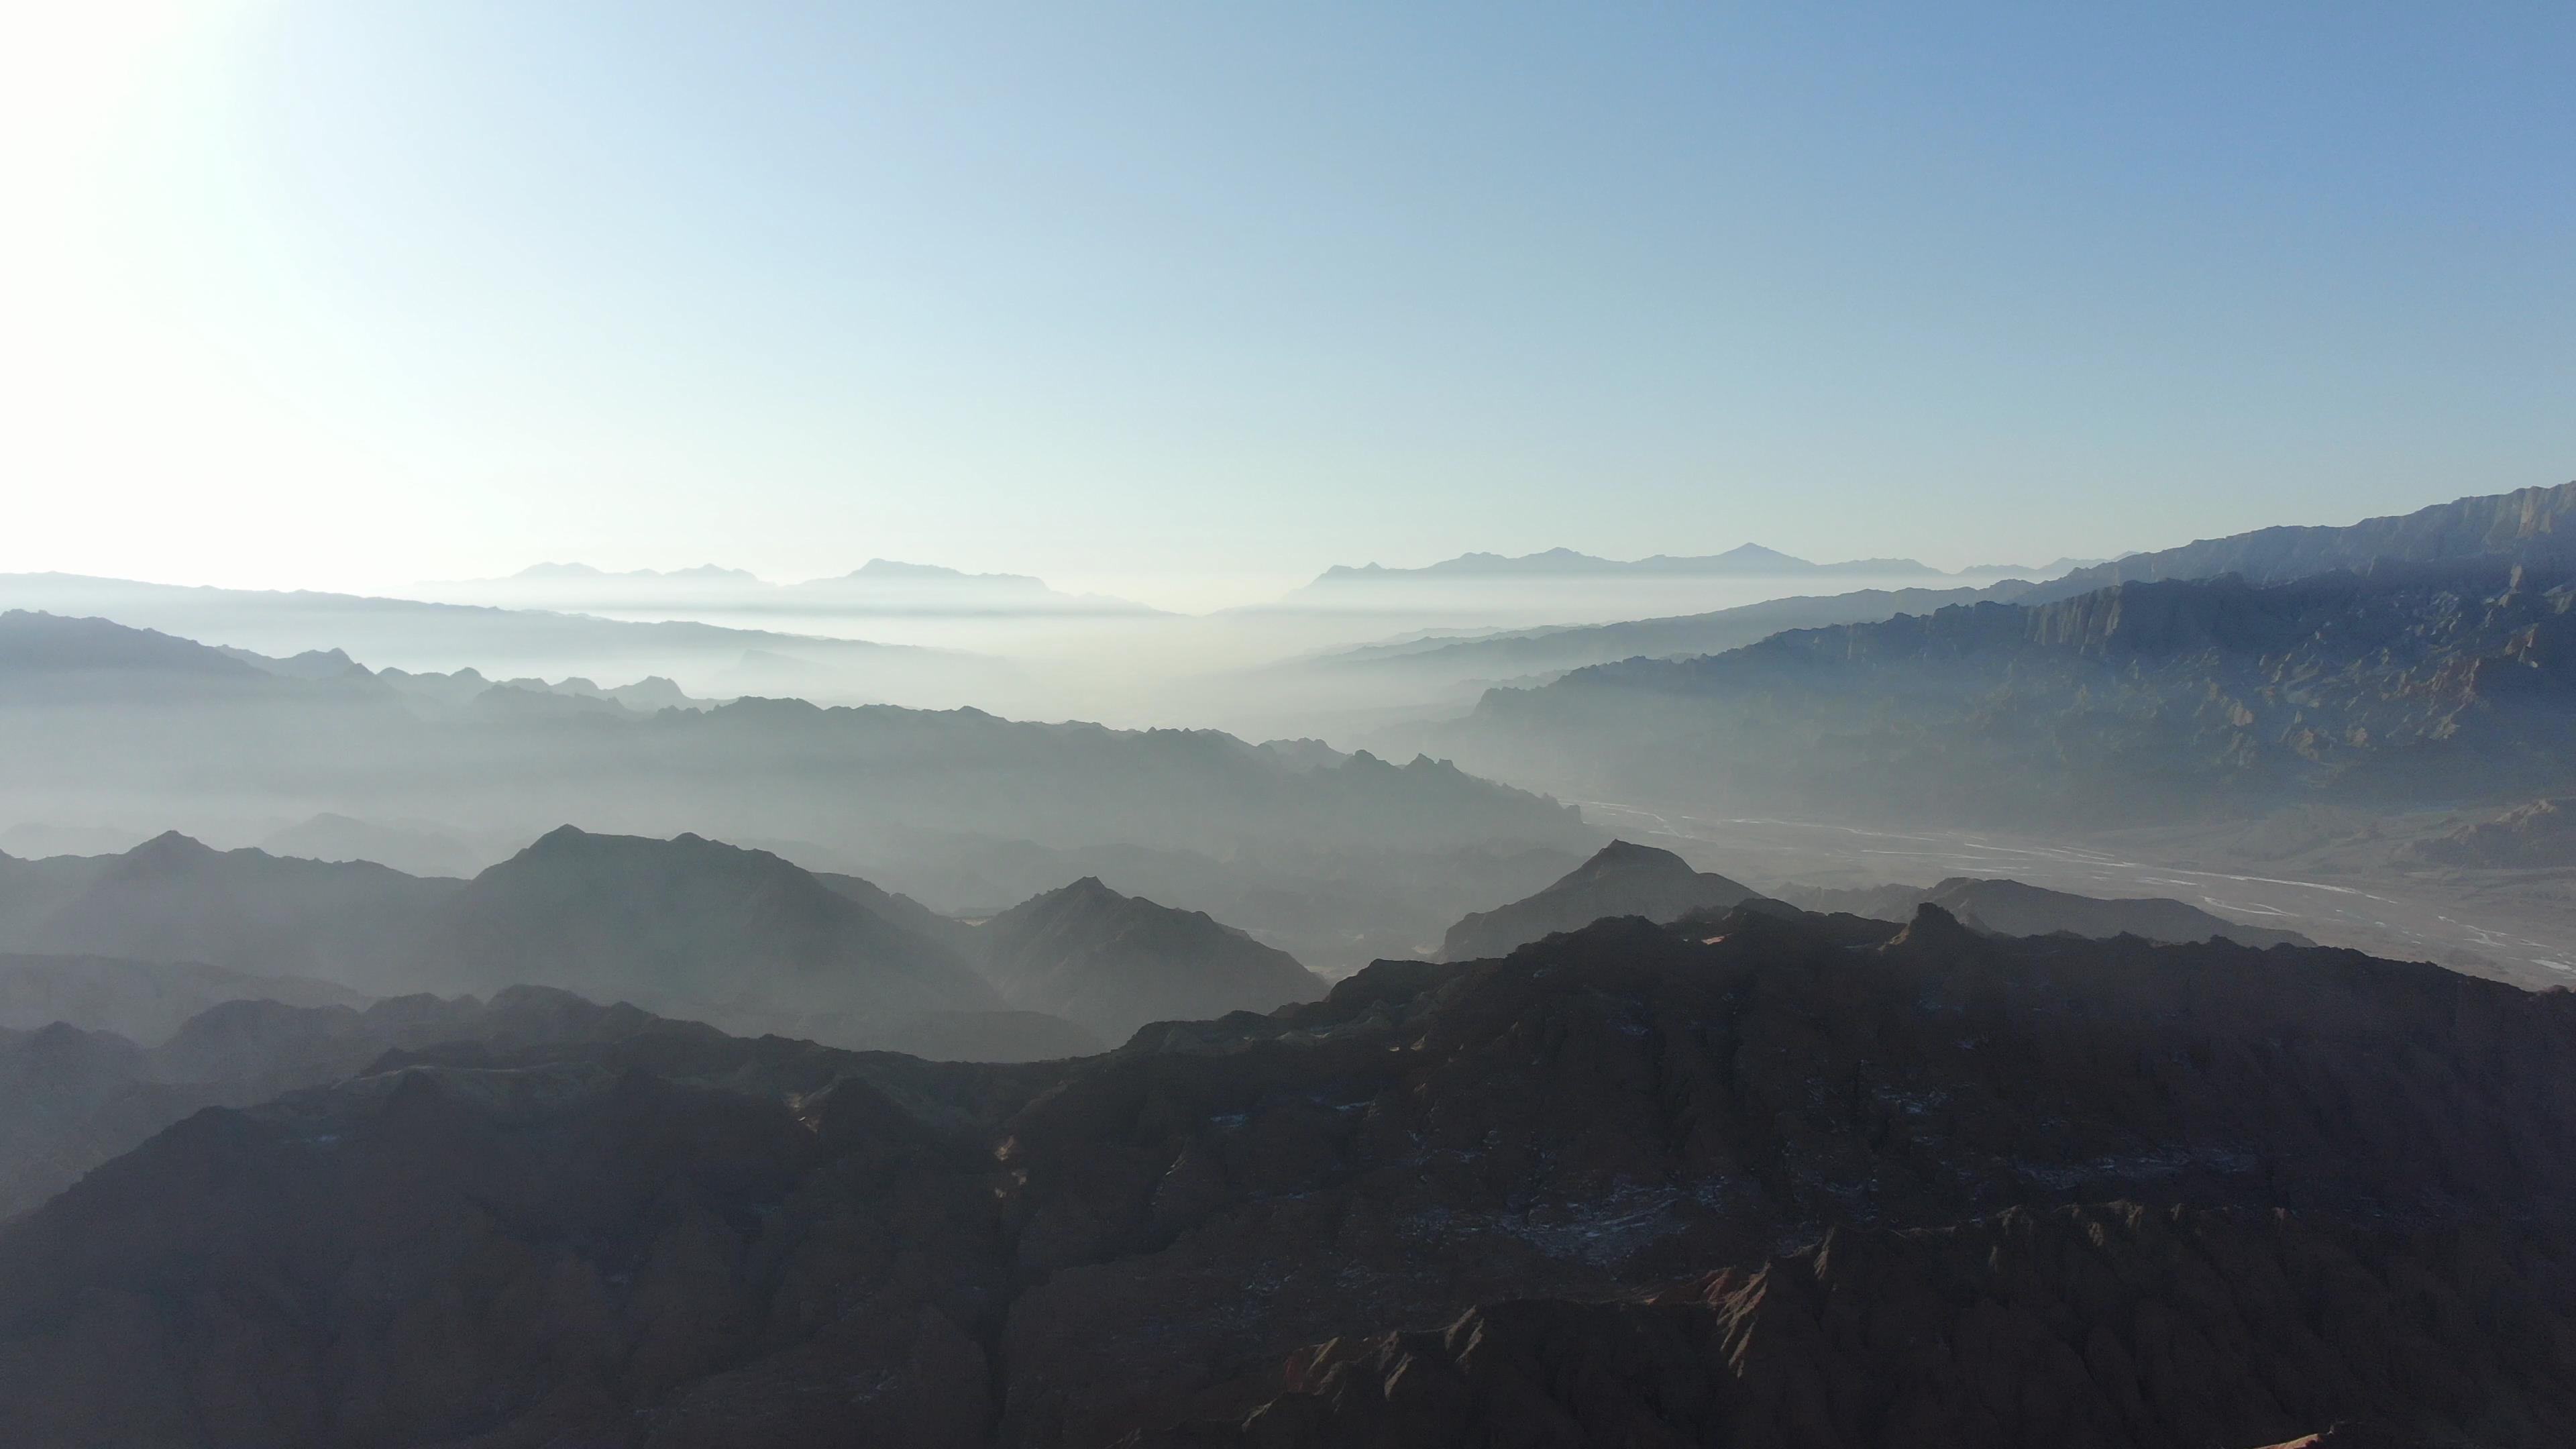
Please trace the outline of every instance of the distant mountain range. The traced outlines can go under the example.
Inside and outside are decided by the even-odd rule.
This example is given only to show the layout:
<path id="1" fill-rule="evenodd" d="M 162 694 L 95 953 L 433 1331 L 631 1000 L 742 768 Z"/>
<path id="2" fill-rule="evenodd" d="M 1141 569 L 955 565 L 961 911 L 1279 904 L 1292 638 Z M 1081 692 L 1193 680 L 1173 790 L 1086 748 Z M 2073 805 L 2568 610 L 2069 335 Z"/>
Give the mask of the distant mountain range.
<path id="1" fill-rule="evenodd" d="M 1031 575 L 975 573 L 942 566 L 876 558 L 847 573 L 790 583 L 773 583 L 745 570 L 710 564 L 668 571 L 648 569 L 613 571 L 578 562 L 544 562 L 505 577 L 423 584 L 423 591 L 445 597 L 501 602 L 546 603 L 629 612 L 665 605 L 873 612 L 908 614 L 1052 613 L 1094 615 L 1155 615 L 1164 612 L 1130 600 L 1099 594 L 1062 592 Z"/>
<path id="2" fill-rule="evenodd" d="M 1374 688 L 1404 687 L 1427 699 L 1463 683 L 1513 680 L 1638 657 L 1674 658 L 1723 652 L 1792 629 L 1873 621 L 1965 603 L 2016 601 L 2037 587 L 2018 578 L 1979 587 L 1866 589 L 1824 596 L 1801 595 L 1697 614 L 1593 625 L 1564 625 L 1486 633 L 1464 638 L 1437 635 L 1337 650 L 1275 666 L 1271 673 L 1316 678 L 1317 685 L 1328 688 L 1338 679 L 1364 679 Z"/>
<path id="3" fill-rule="evenodd" d="M 948 704 L 989 692 L 1016 676 L 1003 662 L 963 652 L 672 619 L 639 622 L 545 608 L 512 608 L 326 593 L 194 588 L 60 574 L 0 574 L 0 608 L 72 618 L 97 617 L 282 661 L 310 677 L 349 663 L 440 673 L 470 667 L 504 678 L 532 675 L 655 675 L 688 680 L 695 689 L 720 697 L 761 693 Z"/>
<path id="4" fill-rule="evenodd" d="M 1299 592 L 1328 590 L 1354 585 L 1506 579 L 1735 577 L 1740 578 L 1809 578 L 1860 577 L 1880 579 L 2018 576 L 2034 580 L 2049 578 L 2095 561 L 2063 559 L 2027 572 L 2015 566 L 1997 565 L 1949 573 L 1904 557 L 1816 563 L 1749 542 L 1720 554 L 1700 556 L 1657 555 L 1637 560 L 1612 560 L 1561 548 L 1515 557 L 1477 551 L 1421 567 L 1333 566 Z"/>
<path id="5" fill-rule="evenodd" d="M 595 834 L 564 826 L 469 880 L 413 878 L 372 863 L 330 864 L 249 850 L 217 851 L 173 832 L 118 856 L 0 861 L 0 949 L 213 965 L 162 968 L 170 990 L 205 994 L 196 976 L 235 983 L 237 994 L 312 1001 L 325 980 L 371 993 L 486 992 L 523 984 L 570 990 L 743 1031 L 786 1033 L 845 1045 L 937 1050 L 919 1038 L 928 1029 L 953 1049 L 990 1050 L 1002 1039 L 1090 1052 L 1121 1041 L 1147 1021 L 1268 1009 L 1321 994 L 1325 985 L 1290 957 L 1208 917 L 1113 893 L 1092 878 L 1035 897 L 981 925 L 953 920 L 854 876 L 819 877 L 777 856 L 684 834 L 669 840 Z M 38 1000 L 60 974 L 11 977 L 0 955 L 0 1010 L 18 995 Z M 129 1026 L 104 1004 L 46 1018 Z M 266 986 L 246 971 L 287 968 L 310 981 Z"/>

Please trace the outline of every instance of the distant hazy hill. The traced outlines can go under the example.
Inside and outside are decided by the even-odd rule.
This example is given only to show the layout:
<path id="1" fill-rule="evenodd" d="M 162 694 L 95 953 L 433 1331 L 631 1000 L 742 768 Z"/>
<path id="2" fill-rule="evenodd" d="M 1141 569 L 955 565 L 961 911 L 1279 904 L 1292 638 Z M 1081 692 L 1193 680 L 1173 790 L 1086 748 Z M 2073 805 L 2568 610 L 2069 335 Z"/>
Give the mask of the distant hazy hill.
<path id="1" fill-rule="evenodd" d="M 701 711 L 499 709 L 453 718 L 405 708 L 405 685 L 361 673 L 325 682 L 273 675 L 199 645 L 102 622 L 17 613 L 0 616 L 0 705 L 34 694 L 83 708 L 0 709 L 0 780 L 29 818 L 52 818 L 38 803 L 57 794 L 89 807 L 123 795 L 164 802 L 251 793 L 272 813 L 309 800 L 308 809 L 383 819 L 628 821 L 757 838 L 834 841 L 897 823 L 1064 845 L 1127 840 L 1170 849 L 1232 849 L 1249 842 L 1457 848 L 1500 841 L 1589 842 L 1573 811 L 1424 758 L 1400 764 L 1298 744 L 1256 745 L 1212 730 L 1121 731 L 1087 723 L 1015 723 L 974 709 L 826 708 L 795 700 L 749 698 Z M 57 654 L 92 661 L 128 655 L 135 668 L 61 670 L 44 662 Z M 479 698 L 543 695 L 487 688 Z"/>
<path id="2" fill-rule="evenodd" d="M 1505 956 L 1520 946 L 1556 933 L 1578 930 L 1604 918 L 1639 916 L 1663 925 L 1698 911 L 1723 910 L 1753 896 L 1751 889 L 1720 875 L 1695 871 L 1674 852 L 1615 840 L 1579 867 L 1538 893 L 1495 910 L 1467 915 L 1447 932 L 1441 956 L 1452 962 Z"/>
<path id="3" fill-rule="evenodd" d="M 884 1022 L 925 1013 L 1000 1009 L 1005 1003 L 967 964 L 943 946 L 885 919 L 779 857 L 685 834 L 670 840 L 591 834 L 566 825 L 476 878 L 448 898 L 422 941 L 423 969 L 459 988 L 481 990 L 522 983 L 550 986 L 742 1029 L 787 1031 L 810 1018 L 826 1023 L 822 1034 L 843 1037 L 856 1022 Z"/>
<path id="4" fill-rule="evenodd" d="M 0 608 L 71 617 L 93 616 L 289 661 L 336 651 L 373 666 L 440 672 L 468 664 L 495 676 L 659 675 L 689 679 L 708 695 L 753 692 L 800 668 L 853 695 L 862 670 L 868 698 L 944 703 L 972 696 L 1013 677 L 1001 662 L 959 652 L 677 620 L 631 621 L 535 607 L 498 607 L 328 593 L 196 588 L 50 573 L 0 575 Z M 759 662 L 781 660 L 793 669 Z"/>
<path id="5" fill-rule="evenodd" d="M 1795 596 L 1699 614 L 1594 625 L 1561 626 L 1502 632 L 1462 639 L 1436 637 L 1336 651 L 1288 666 L 1301 672 L 1335 672 L 1396 677 L 1433 684 L 1478 678 L 1495 679 L 1559 671 L 1638 657 L 1669 658 L 1725 652 L 1785 630 L 1881 620 L 1903 613 L 1925 613 L 1955 604 L 2017 600 L 2034 586 L 2017 579 L 1980 587 L 1867 589 L 1826 596 Z"/>
<path id="6" fill-rule="evenodd" d="M 2086 820 L 2108 809 L 2133 819 L 2248 810 L 2330 788 L 2353 800 L 2432 802 L 2539 794 L 2576 785 L 2575 568 L 2482 559 L 2438 564 L 2388 564 L 2261 587 L 2236 579 L 2126 584 L 2043 605 L 1976 604 L 1878 623 L 1784 633 L 1730 653 L 1684 661 L 1639 660 L 1577 671 L 1540 690 L 1491 692 L 1472 718 L 1430 736 L 1430 743 L 1479 768 L 1599 799 L 1668 799 L 1678 790 L 1699 804 L 1828 811 L 1955 821 Z"/>
<path id="7" fill-rule="evenodd" d="M 2274 527 L 2121 558 L 2067 574 L 2032 595 L 2035 601 L 2066 597 L 2122 582 L 2212 578 L 2230 573 L 2255 582 L 2280 581 L 2365 565 L 2380 559 L 2419 563 L 2497 557 L 2564 562 L 2576 559 L 2576 481 L 2552 487 L 2533 487 L 2502 494 L 2467 497 L 2404 514 L 2367 519 L 2353 525 Z"/>
<path id="8" fill-rule="evenodd" d="M 356 999 L 330 981 L 378 995 L 550 986 L 750 1031 L 780 1031 L 843 1045 L 995 1060 L 1080 1054 L 1106 1044 L 1074 1023 L 1006 1006 L 957 947 L 970 928 L 850 876 L 826 883 L 779 857 L 685 835 L 673 840 L 598 835 L 564 827 L 470 881 L 415 878 L 370 862 L 328 863 L 249 850 L 217 851 L 173 832 L 118 856 L 0 861 L 0 950 L 51 955 L 0 956 L 0 1022 L 63 1020 L 155 1040 L 184 1015 L 236 996 L 315 1004 Z"/>
<path id="9" fill-rule="evenodd" d="M 251 849 L 218 851 L 172 831 L 119 855 L 19 860 L 0 856 L 0 948 L 24 952 L 105 956 L 147 961 L 199 961 L 256 975 L 282 974 L 322 978 L 373 991 L 398 980 L 420 929 L 434 907 L 462 885 L 458 881 L 416 878 L 377 864 L 284 858 Z"/>
<path id="10" fill-rule="evenodd" d="M 1897 885 L 1860 889 L 1782 888 L 1780 898 L 1812 911 L 1848 913 L 1899 922 L 1910 920 L 1924 904 L 1936 905 L 1973 930 L 2012 936 L 2036 936 L 2062 932 L 2099 939 L 2128 934 L 2155 941 L 2188 943 L 2221 940 L 2259 948 L 2276 945 L 2311 946 L 2316 943 L 2297 932 L 2243 925 L 2170 898 L 2098 898 L 2041 888 L 2015 880 L 1954 877 L 1927 888 Z"/>
<path id="11" fill-rule="evenodd" d="M 1911 559 L 1872 559 L 1820 564 L 1750 543 L 1719 554 L 1702 556 L 1657 555 L 1637 560 L 1613 560 L 1561 548 L 1516 557 L 1476 551 L 1426 566 L 1391 568 L 1377 564 L 1332 566 L 1305 588 L 1312 591 L 1359 583 L 1385 583 L 1412 580 L 1503 579 L 1623 576 L 1713 576 L 1754 577 L 1791 576 L 1945 577 L 1941 571 Z"/>
<path id="12" fill-rule="evenodd" d="M 437 831 L 380 824 L 326 811 L 261 839 L 260 848 L 270 854 L 324 861 L 372 861 L 413 876 L 468 877 L 480 867 L 473 851 L 462 842 Z"/>
<path id="13" fill-rule="evenodd" d="M 538 604 L 632 612 L 662 605 L 723 608 L 799 607 L 890 614 L 1056 613 L 1086 615 L 1150 615 L 1162 612 L 1132 601 L 1104 595 L 1067 593 L 1029 575 L 971 572 L 942 566 L 876 558 L 847 573 L 791 583 L 771 583 L 743 570 L 710 565 L 669 571 L 646 569 L 611 571 L 580 563 L 540 563 L 506 578 L 468 580 L 422 586 L 425 592 L 465 602 Z"/>
<path id="14" fill-rule="evenodd" d="M 1260 1012 L 1322 995 L 1326 985 L 1285 952 L 1267 947 L 1201 913 L 1181 911 L 1111 891 L 1096 878 L 1088 878 L 1031 899 L 976 928 L 973 948 L 984 971 L 1011 1003 L 1068 1018 L 1116 1044 L 1152 1021 L 1211 1019 L 1239 1010 Z"/>
<path id="15" fill-rule="evenodd" d="M 310 978 L 264 975 L 199 963 L 134 961 L 93 956 L 0 954 L 0 1028 L 31 1031 L 59 1022 L 87 1031 L 111 1033 L 150 1046 L 168 1038 L 184 1021 L 220 1003 L 239 1000 L 267 1000 L 295 1006 L 359 1005 L 365 998 L 345 988 Z"/>

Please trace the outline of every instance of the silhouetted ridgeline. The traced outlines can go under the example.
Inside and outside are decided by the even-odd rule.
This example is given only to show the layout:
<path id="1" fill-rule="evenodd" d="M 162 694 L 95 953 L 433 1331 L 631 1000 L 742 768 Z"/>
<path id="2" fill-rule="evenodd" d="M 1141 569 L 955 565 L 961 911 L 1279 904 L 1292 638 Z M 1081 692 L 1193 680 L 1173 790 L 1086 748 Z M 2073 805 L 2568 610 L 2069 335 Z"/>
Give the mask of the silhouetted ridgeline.
<path id="1" fill-rule="evenodd" d="M 318 677 L 272 671 L 214 649 L 101 621 L 0 614 L 0 787 L 22 819 L 269 818 L 330 813 L 361 819 L 439 821 L 466 833 L 526 838 L 567 819 L 601 831 L 778 842 L 817 859 L 906 868 L 892 885 L 942 896 L 941 906 L 994 910 L 1087 873 L 1175 906 L 1218 913 L 1317 964 L 1357 965 L 1372 953 L 1424 945 L 1471 903 L 1543 881 L 1600 840 L 1569 808 L 1423 758 L 1402 765 L 1301 740 L 1256 745 L 1222 733 L 1014 722 L 972 709 L 824 708 L 793 700 L 746 698 L 716 708 L 637 711 L 614 700 L 449 680 L 446 694 L 353 667 Z M 1014 891 L 982 897 L 973 874 L 990 861 Z M 1034 879 L 1001 863 L 1012 850 L 1047 860 Z M 1119 853 L 1154 867 L 1134 875 L 1103 864 Z"/>
<path id="2" fill-rule="evenodd" d="M 2406 514 L 2368 519 L 2352 525 L 2274 527 L 2125 557 L 2073 571 L 2033 591 L 2036 599 L 2066 597 L 2123 582 L 2210 578 L 2233 574 L 2255 582 L 2278 582 L 2387 561 L 2429 563 L 2484 558 L 2565 564 L 2576 558 L 2576 482 L 2459 499 Z"/>

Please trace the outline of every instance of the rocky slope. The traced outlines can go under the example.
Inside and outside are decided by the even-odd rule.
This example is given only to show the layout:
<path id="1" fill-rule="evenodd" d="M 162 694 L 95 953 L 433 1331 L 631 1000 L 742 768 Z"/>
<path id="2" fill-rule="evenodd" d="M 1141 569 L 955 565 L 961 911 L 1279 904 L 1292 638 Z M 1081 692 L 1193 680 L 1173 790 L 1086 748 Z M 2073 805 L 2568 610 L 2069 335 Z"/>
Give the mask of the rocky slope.
<path id="1" fill-rule="evenodd" d="M 2535 793 L 2570 783 L 2576 745 L 2567 662 L 2576 651 L 2576 575 L 2567 564 L 2386 565 L 2262 587 L 2235 580 L 2125 584 L 2045 605 L 1985 604 L 1865 625 L 1787 633 L 1727 654 L 1680 662 L 1640 660 L 1576 672 L 1541 690 L 1491 692 L 1475 714 L 1438 738 L 1464 762 L 1595 799 L 1688 799 L 1706 808 L 1779 809 L 1968 824 L 2080 824 L 2232 813 L 2324 796 L 2389 805 Z"/>
<path id="2" fill-rule="evenodd" d="M 1470 1443 L 1500 1423 L 1560 1443 L 1565 1417 L 1613 1427 L 1669 1412 L 1767 1444 L 1964 1443 L 2001 1422 L 2011 1443 L 2268 1444 L 2386 1410 L 2403 1430 L 2504 1447 L 2567 1438 L 2563 1269 L 2546 1250 L 2576 1214 L 2576 1000 L 2337 951 L 1978 936 L 1931 908 L 1902 928 L 1759 903 L 1672 930 L 1612 920 L 1490 962 L 1385 963 L 1272 1016 L 1158 1025 L 1104 1058 L 1027 1067 L 948 1067 L 705 1032 L 426 1048 L 381 1059 L 339 1087 L 187 1120 L 0 1233 L 0 1436 L 56 1443 L 74 1428 L 120 1443 L 1097 1444 L 1194 1425 L 1300 1445 L 1424 1430 Z M 1390 1382 L 1420 1384 L 1434 1415 L 1361 1403 Z M 1397 1338 L 1474 1315 L 1456 1344 Z M 2155 1212 L 2057 1210 L 2125 1199 Z"/>
<path id="3" fill-rule="evenodd" d="M 1235 1011 L 1261 1012 L 1323 995 L 1324 983 L 1292 958 L 1200 913 L 1180 911 L 1112 891 L 1094 876 L 1035 897 L 975 928 L 969 945 L 981 969 L 1011 1004 L 1069 1019 L 1106 1041 L 1121 1042 L 1150 1021 L 1213 1019 Z"/>
<path id="4" fill-rule="evenodd" d="M 1614 840 L 1581 865 L 1540 892 L 1491 911 L 1470 914 L 1451 927 L 1443 940 L 1442 959 L 1462 961 L 1506 955 L 1521 945 L 1555 933 L 1577 930 L 1603 918 L 1635 916 L 1666 924 L 1694 912 L 1720 910 L 1738 904 L 1755 894 L 1747 887 L 1717 874 L 1698 872 L 1671 851 Z"/>
<path id="5" fill-rule="evenodd" d="M 1926 888 L 1897 885 L 1858 889 L 1783 887 L 1780 898 L 1807 909 L 1900 921 L 1910 918 L 1923 903 L 1938 906 L 1975 931 L 2014 936 L 2032 936 L 2063 932 L 2099 939 L 2128 934 L 2154 941 L 2181 943 L 2223 940 L 2258 948 L 2276 945 L 2311 946 L 2316 943 L 2296 932 L 2244 925 L 2170 898 L 2100 898 L 2047 889 L 2008 879 L 1953 877 Z"/>
<path id="6" fill-rule="evenodd" d="M 2488 1232 L 2362 1233 L 2286 1217 L 2118 1205 L 2010 1212 L 1949 1229 L 1896 1232 L 1839 1229 L 1807 1249 L 1634 1301 L 1603 1303 L 1528 1300 L 1480 1306 L 1443 1327 L 1338 1340 L 1288 1357 L 1272 1398 L 1245 1417 L 1146 1436 L 1147 1445 L 1440 1449 L 1499 1443 L 1825 1449 L 1954 1445 L 1996 1449 L 2281 1443 L 2307 1448 L 2553 1445 L 2576 1416 L 2576 1267 L 2562 1247 Z"/>

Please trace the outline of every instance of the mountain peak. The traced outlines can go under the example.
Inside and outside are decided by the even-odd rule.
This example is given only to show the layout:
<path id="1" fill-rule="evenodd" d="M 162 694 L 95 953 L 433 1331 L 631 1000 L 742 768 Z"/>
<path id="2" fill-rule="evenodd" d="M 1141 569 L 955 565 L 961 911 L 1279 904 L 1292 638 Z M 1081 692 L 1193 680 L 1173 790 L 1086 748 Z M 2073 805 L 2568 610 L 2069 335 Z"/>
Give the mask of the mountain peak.
<path id="1" fill-rule="evenodd" d="M 175 830 L 168 830 L 125 853 L 125 860 L 134 865 L 155 868 L 180 868 L 214 858 L 221 853 L 192 837 Z"/>
<path id="2" fill-rule="evenodd" d="M 1673 851 L 1615 839 L 1541 892 L 1490 911 L 1470 914 L 1451 927 L 1443 941 L 1442 958 L 1457 961 L 1506 956 L 1520 946 L 1553 934 L 1576 930 L 1608 917 L 1639 916 L 1664 925 L 1697 911 L 1727 909 L 1753 896 L 1751 889 L 1722 876 L 1697 871 Z"/>

